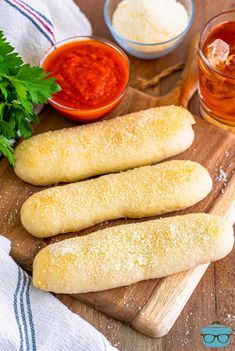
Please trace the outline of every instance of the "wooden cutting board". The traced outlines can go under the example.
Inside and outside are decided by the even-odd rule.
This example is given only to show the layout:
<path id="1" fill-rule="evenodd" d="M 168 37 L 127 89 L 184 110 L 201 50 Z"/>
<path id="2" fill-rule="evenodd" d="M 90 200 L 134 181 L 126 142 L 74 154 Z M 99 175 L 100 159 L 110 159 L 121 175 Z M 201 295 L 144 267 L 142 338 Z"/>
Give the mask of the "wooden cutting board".
<path id="1" fill-rule="evenodd" d="M 193 270 L 160 279 L 145 281 L 126 287 L 95 293 L 82 294 L 70 296 L 58 296 L 69 306 L 83 301 L 93 306 L 97 309 L 117 319 L 127 323 L 140 332 L 153 337 L 159 337 L 164 335 L 168 332 L 203 275 L 208 265 L 202 265 Z M 196 124 L 194 128 L 196 135 L 194 142 L 191 148 L 179 155 L 174 159 L 188 159 L 199 162 L 209 170 L 214 182 L 213 190 L 204 200 L 192 207 L 183 211 L 177 212 L 177 214 L 195 212 L 211 212 L 228 216 L 234 219 L 233 204 L 235 197 L 235 179 L 233 175 L 235 163 L 235 136 L 216 127 L 196 117 Z M 85 235 L 102 228 L 128 222 L 139 221 L 125 219 L 112 221 L 98 225 L 78 233 L 58 236 L 47 241 L 33 237 L 25 231 L 20 222 L 19 212 L 22 204 L 29 195 L 42 189 L 25 183 L 17 178 L 5 159 L 0 164 L 0 232 L 12 241 L 12 248 L 11 253 L 15 260 L 26 270 L 31 271 L 33 259 L 38 251 L 50 242 L 52 242 L 76 235 Z M 181 82 L 167 96 L 155 98 L 131 88 L 120 106 L 114 111 L 110 117 L 155 106 L 164 105 L 172 103 L 186 105 L 196 86 L 196 65 L 192 58 L 195 53 L 195 42 L 193 42 L 183 74 Z M 60 116 L 50 108 L 46 108 L 41 116 L 41 122 L 34 130 L 35 134 L 73 125 L 73 123 Z M 221 168 L 226 174 L 226 178 L 221 177 Z"/>

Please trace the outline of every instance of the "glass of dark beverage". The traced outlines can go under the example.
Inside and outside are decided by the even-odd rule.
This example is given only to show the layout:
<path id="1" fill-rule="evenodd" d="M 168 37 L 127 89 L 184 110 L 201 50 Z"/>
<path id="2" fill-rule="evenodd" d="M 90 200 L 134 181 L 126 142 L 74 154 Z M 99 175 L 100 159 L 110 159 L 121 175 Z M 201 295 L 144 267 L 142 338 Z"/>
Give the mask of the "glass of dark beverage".
<path id="1" fill-rule="evenodd" d="M 221 14 L 215 17 L 208 22 L 202 31 L 199 44 L 199 84 L 200 106 L 200 112 L 203 118 L 228 130 L 235 132 L 235 9 Z"/>

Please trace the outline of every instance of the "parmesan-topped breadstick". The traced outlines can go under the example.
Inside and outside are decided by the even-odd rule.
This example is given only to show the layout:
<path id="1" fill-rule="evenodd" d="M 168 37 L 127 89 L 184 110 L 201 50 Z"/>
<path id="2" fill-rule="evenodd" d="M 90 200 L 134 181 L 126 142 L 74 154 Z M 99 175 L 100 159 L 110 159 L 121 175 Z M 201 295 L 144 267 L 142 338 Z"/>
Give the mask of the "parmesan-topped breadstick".
<path id="1" fill-rule="evenodd" d="M 69 239 L 50 245 L 39 252 L 34 260 L 33 269 L 33 284 L 39 288 L 57 293 L 82 293 L 109 289 L 131 284 L 142 280 L 158 278 L 190 269 L 200 264 L 207 263 L 223 258 L 231 251 L 234 241 L 232 225 L 220 216 L 204 214 L 191 214 L 182 216 L 171 217 L 134 224 L 128 224 L 105 229 L 85 236 Z"/>
<path id="2" fill-rule="evenodd" d="M 86 125 L 44 133 L 25 140 L 16 147 L 15 156 L 16 160 L 15 171 L 20 178 L 34 185 L 46 185 L 61 182 L 73 182 L 93 176 L 112 172 L 116 172 L 155 163 L 186 150 L 193 143 L 194 135 L 192 127 L 194 120 L 190 112 L 180 106 L 165 106 L 142 111 L 104 121 Z"/>
<path id="3" fill-rule="evenodd" d="M 201 200 L 208 194 L 212 187 L 212 180 L 207 170 L 202 166 L 195 162 L 178 160 L 174 160 L 153 166 L 147 166 L 138 168 L 125 172 L 107 175 L 94 179 L 48 189 L 36 193 L 27 199 L 23 205 L 21 211 L 21 220 L 24 227 L 32 234 L 38 237 L 46 237 L 62 233 L 73 232 L 78 231 L 104 221 L 111 220 L 123 217 L 135 218 L 148 217 L 178 210 L 191 206 Z"/>

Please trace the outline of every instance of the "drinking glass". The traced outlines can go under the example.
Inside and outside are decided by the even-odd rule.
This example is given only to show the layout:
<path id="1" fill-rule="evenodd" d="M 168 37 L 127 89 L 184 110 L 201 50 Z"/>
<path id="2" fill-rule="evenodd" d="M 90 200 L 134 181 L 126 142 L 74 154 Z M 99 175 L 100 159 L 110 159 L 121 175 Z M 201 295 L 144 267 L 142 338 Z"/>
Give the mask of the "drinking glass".
<path id="1" fill-rule="evenodd" d="M 206 57 L 207 41 L 213 34 L 213 32 L 217 30 L 216 35 L 220 35 L 221 38 L 224 38 L 223 28 L 226 26 L 226 36 L 230 31 L 230 24 L 231 26 L 231 34 L 232 46 L 230 41 L 230 46 L 233 55 L 235 48 L 235 10 L 232 10 L 219 15 L 210 20 L 205 26 L 201 33 L 198 51 L 199 79 L 200 112 L 203 118 L 225 129 L 230 130 L 235 133 L 235 59 L 233 63 L 234 65 L 233 70 L 223 72 L 208 62 Z"/>

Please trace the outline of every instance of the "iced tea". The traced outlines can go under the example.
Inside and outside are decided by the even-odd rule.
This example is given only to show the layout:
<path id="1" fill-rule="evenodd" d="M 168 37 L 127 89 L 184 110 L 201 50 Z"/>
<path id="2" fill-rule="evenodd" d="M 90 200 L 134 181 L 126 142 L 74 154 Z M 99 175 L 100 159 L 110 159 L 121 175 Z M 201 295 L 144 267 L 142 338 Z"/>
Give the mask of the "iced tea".
<path id="1" fill-rule="evenodd" d="M 214 120 L 226 126 L 233 131 L 235 131 L 235 11 L 230 11 L 217 16 L 208 23 L 202 31 L 199 46 L 199 80 L 200 108 L 203 117 L 210 120 Z"/>

